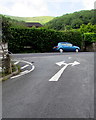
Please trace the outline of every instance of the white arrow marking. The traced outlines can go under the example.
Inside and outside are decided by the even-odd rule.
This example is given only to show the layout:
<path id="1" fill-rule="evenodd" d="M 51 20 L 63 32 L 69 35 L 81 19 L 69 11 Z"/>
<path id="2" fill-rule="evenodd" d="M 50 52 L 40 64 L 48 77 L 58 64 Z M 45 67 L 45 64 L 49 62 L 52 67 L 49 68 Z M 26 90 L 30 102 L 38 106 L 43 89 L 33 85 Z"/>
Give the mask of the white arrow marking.
<path id="1" fill-rule="evenodd" d="M 68 65 L 67 63 L 63 68 L 56 73 L 49 81 L 58 81 L 60 77 Z"/>
<path id="2" fill-rule="evenodd" d="M 65 61 L 62 61 L 60 62 L 55 63 L 59 66 L 66 65 Z"/>
<path id="3" fill-rule="evenodd" d="M 72 65 L 73 66 L 81 64 L 80 63 L 76 61 L 72 62 L 74 63 L 68 63 L 68 65 Z"/>
<path id="4" fill-rule="evenodd" d="M 75 63 L 68 63 L 71 64 L 73 66 L 81 64 L 79 62 L 75 61 L 73 62 Z"/>
<path id="5" fill-rule="evenodd" d="M 62 62 L 55 63 L 60 66 L 62 65 L 66 65 L 58 71 L 49 81 L 58 81 L 64 71 L 67 67 L 69 65 L 75 66 L 76 65 L 81 64 L 79 62 L 75 61 L 73 62 L 75 63 L 67 63 L 69 64 L 65 63 L 63 62 L 65 61 L 60 61 Z"/>

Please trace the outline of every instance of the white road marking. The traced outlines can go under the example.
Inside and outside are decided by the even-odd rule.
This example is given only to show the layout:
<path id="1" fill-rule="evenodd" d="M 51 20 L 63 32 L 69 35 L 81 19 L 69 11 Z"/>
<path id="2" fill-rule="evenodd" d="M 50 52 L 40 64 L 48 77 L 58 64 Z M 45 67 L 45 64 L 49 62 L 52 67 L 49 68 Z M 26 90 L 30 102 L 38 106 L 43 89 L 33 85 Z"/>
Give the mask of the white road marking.
<path id="1" fill-rule="evenodd" d="M 62 61 L 60 62 L 55 63 L 59 66 L 66 65 L 65 61 Z"/>
<path id="2" fill-rule="evenodd" d="M 28 70 L 21 72 L 20 74 L 15 76 L 11 77 L 11 79 L 16 78 L 28 73 Z"/>
<path id="3" fill-rule="evenodd" d="M 20 73 L 22 75 L 29 72 L 27 71 L 29 70 L 26 70 Z"/>
<path id="4" fill-rule="evenodd" d="M 69 65 L 70 65 L 74 66 L 80 64 L 79 62 L 75 61 L 72 63 L 68 63 L 68 64 L 63 61 L 56 63 L 57 65 L 61 66 L 62 65 L 66 65 L 58 71 L 51 79 L 48 80 L 51 81 L 58 81 L 64 71 L 67 67 Z"/>
<path id="5" fill-rule="evenodd" d="M 26 65 L 22 67 L 21 66 L 21 70 L 29 66 L 29 64 Z"/>
<path id="6" fill-rule="evenodd" d="M 73 66 L 81 64 L 79 62 L 75 61 L 72 63 L 68 63 L 68 64 Z"/>
<path id="7" fill-rule="evenodd" d="M 11 77 L 10 79 L 16 78 L 29 73 L 33 71 L 35 68 L 35 66 L 31 63 L 30 62 L 21 60 L 20 62 L 24 62 L 31 65 L 31 70 L 27 70 L 22 72 L 18 75 Z"/>
<path id="8" fill-rule="evenodd" d="M 56 73 L 49 81 L 58 81 L 60 77 L 68 65 L 67 63 L 63 68 Z"/>
<path id="9" fill-rule="evenodd" d="M 73 57 L 68 57 L 68 59 L 71 59 Z"/>
<path id="10" fill-rule="evenodd" d="M 16 65 L 21 61 L 18 61 L 13 64 Z"/>

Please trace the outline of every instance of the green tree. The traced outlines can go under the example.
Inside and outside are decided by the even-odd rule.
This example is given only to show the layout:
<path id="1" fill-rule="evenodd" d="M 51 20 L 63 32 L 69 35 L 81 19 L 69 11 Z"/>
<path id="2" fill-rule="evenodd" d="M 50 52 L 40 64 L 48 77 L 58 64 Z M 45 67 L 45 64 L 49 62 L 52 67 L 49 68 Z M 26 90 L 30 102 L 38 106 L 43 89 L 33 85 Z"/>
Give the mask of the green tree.
<path id="1" fill-rule="evenodd" d="M 65 30 L 64 24 L 66 27 L 68 25 L 72 27 L 73 29 L 77 29 L 81 27 L 80 26 L 83 24 L 87 25 L 89 23 L 93 24 L 92 25 L 96 24 L 96 13 L 95 15 L 96 11 L 96 10 L 81 10 L 83 11 L 75 12 L 70 14 L 66 14 L 62 16 L 54 18 L 54 19 L 50 21 L 46 24 L 45 23 L 45 27 L 47 24 L 47 26 L 50 30 L 51 27 L 51 29 L 60 30 Z"/>
<path id="2" fill-rule="evenodd" d="M 72 22 L 71 26 L 73 26 L 71 27 L 75 29 L 79 28 L 80 28 L 80 27 L 83 23 L 83 21 L 79 19 L 74 19 Z"/>
<path id="3" fill-rule="evenodd" d="M 2 17 L 2 42 L 6 43 L 6 41 L 7 43 L 10 36 L 10 27 L 11 25 L 9 21 L 10 21 L 10 19 L 3 16 Z"/>
<path id="4" fill-rule="evenodd" d="M 96 25 L 91 25 L 93 24 L 89 23 L 86 25 L 82 24 L 80 27 L 80 29 L 79 29 L 81 33 L 85 33 L 90 32 L 96 33 Z"/>

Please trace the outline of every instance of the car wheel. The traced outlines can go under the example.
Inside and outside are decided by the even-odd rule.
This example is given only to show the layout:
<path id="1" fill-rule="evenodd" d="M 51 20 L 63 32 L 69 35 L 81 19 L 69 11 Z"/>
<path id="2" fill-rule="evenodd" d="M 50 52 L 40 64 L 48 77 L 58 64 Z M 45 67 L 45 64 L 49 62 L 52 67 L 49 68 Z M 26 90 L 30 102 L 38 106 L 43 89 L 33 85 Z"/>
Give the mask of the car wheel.
<path id="1" fill-rule="evenodd" d="M 59 49 L 60 53 L 64 52 L 63 51 L 63 49 Z"/>
<path id="2" fill-rule="evenodd" d="M 79 50 L 77 49 L 74 51 L 79 52 Z"/>

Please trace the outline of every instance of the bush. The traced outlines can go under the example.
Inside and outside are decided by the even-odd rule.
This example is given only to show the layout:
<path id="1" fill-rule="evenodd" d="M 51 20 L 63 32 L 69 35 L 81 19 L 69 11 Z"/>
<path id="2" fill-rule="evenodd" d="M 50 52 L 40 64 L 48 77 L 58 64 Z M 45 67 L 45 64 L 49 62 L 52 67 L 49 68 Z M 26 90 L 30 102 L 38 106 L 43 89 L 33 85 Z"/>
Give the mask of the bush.
<path id="1" fill-rule="evenodd" d="M 70 42 L 81 47 L 82 38 L 80 32 L 78 31 L 73 31 L 59 32 L 52 30 L 42 28 L 34 29 L 36 28 L 28 29 L 23 29 L 17 28 L 19 29 L 13 28 L 11 30 L 11 36 L 10 34 L 11 39 L 8 40 L 9 47 L 9 51 L 13 52 L 14 53 L 20 53 L 24 52 L 22 53 L 29 52 L 50 52 L 52 51 L 52 47 L 56 45 L 57 45 L 58 42 Z"/>
<path id="2" fill-rule="evenodd" d="M 96 33 L 84 33 L 84 41 L 92 42 L 96 42 Z"/>

